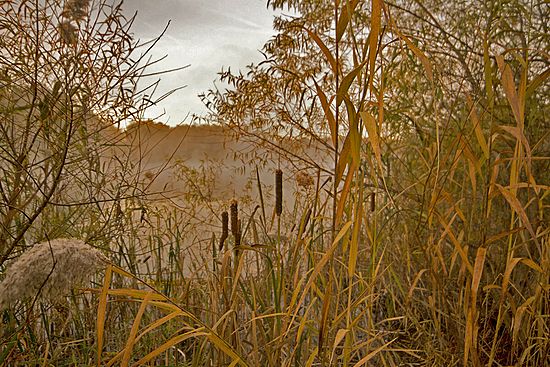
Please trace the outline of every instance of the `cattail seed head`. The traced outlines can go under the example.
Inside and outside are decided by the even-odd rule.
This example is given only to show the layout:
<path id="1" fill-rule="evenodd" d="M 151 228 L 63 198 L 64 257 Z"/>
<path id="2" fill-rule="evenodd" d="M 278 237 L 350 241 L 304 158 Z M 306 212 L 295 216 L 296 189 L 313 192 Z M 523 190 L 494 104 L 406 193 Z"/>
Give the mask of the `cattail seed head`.
<path id="1" fill-rule="evenodd" d="M 223 248 L 223 246 L 225 241 L 228 237 L 228 222 L 229 220 L 227 211 L 223 211 L 221 215 L 222 227 L 222 233 L 220 238 L 219 249 L 220 252 Z"/>
<path id="2" fill-rule="evenodd" d="M 370 211 L 373 212 L 375 211 L 375 193 L 373 193 L 375 192 L 371 193 L 370 198 L 371 199 L 370 202 Z"/>
<path id="3" fill-rule="evenodd" d="M 236 200 L 232 200 L 231 204 L 230 205 L 230 218 L 231 230 L 232 234 L 236 239 L 238 235 L 238 203 Z"/>
<path id="4" fill-rule="evenodd" d="M 275 211 L 278 217 L 282 214 L 283 193 L 282 180 L 283 174 L 282 170 L 278 169 L 277 169 L 275 173 Z"/>
<path id="5" fill-rule="evenodd" d="M 6 271 L 6 276 L 0 284 L 0 310 L 18 301 L 38 296 L 51 300 L 55 300 L 67 294 L 70 289 L 82 283 L 108 262 L 107 258 L 98 250 L 86 244 L 82 240 L 72 239 L 57 239 L 36 244 L 11 264 Z"/>

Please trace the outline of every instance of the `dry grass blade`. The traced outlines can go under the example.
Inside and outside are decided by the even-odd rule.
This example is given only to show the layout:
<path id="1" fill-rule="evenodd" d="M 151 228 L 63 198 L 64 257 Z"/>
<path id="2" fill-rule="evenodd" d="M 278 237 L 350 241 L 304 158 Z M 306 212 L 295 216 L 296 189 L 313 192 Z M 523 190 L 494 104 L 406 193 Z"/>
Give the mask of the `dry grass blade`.
<path id="1" fill-rule="evenodd" d="M 473 349 L 473 354 L 474 364 L 478 364 L 479 357 L 477 349 L 477 337 L 478 333 L 477 316 L 477 296 L 487 250 L 486 248 L 480 247 L 477 252 L 474 267 L 470 289 L 470 303 L 467 315 L 465 335 L 464 360 L 464 364 L 466 366 L 469 358 L 470 350 Z"/>
<path id="2" fill-rule="evenodd" d="M 331 258 L 334 252 L 337 248 L 340 241 L 347 233 L 352 225 L 352 221 L 348 221 L 348 222 L 344 224 L 336 236 L 331 246 L 319 261 L 316 265 L 311 274 L 303 290 L 296 289 L 295 292 L 301 292 L 301 295 L 295 307 L 295 311 L 291 320 L 290 325 L 294 322 L 294 320 L 297 316 L 298 312 L 306 297 L 310 288 L 322 270 Z"/>
<path id="3" fill-rule="evenodd" d="M 347 204 L 347 200 L 351 189 L 357 168 L 356 163 L 352 161 L 349 165 L 348 171 L 345 178 L 344 185 L 341 191 L 340 196 L 338 199 L 338 203 L 336 212 L 335 217 L 335 221 L 336 225 L 340 225 L 341 221 L 343 217 L 344 210 Z"/>
<path id="4" fill-rule="evenodd" d="M 523 207 L 517 197 L 512 194 L 509 190 L 498 184 L 495 185 L 499 190 L 503 196 L 512 208 L 519 216 L 523 224 L 527 229 L 531 235 L 533 240 L 538 244 L 538 239 L 536 234 L 533 228 Z"/>
<path id="5" fill-rule="evenodd" d="M 177 317 L 181 316 L 185 316 L 185 313 L 175 311 L 157 320 L 149 325 L 135 338 L 135 342 L 139 341 L 141 338 L 149 332 L 156 329 L 167 322 Z M 110 359 L 106 366 L 109 367 L 115 365 L 122 357 L 126 349 L 122 349 L 117 355 Z"/>
<path id="6" fill-rule="evenodd" d="M 481 124 L 476 111 L 474 103 L 472 101 L 470 96 L 468 94 L 467 99 L 468 105 L 471 111 L 470 114 L 470 119 L 472 123 L 477 141 L 484 154 L 485 158 L 488 159 L 489 157 L 489 149 L 481 128 Z"/>
<path id="7" fill-rule="evenodd" d="M 321 318 L 319 326 L 319 330 L 318 349 L 320 351 L 320 355 L 324 356 L 325 339 L 327 338 L 328 334 L 328 324 L 329 326 L 328 318 L 331 304 L 332 300 L 332 278 L 329 278 L 324 295 L 321 314 Z"/>
<path id="8" fill-rule="evenodd" d="M 187 339 L 195 337 L 206 336 L 210 334 L 204 330 L 206 329 L 201 327 L 190 331 L 180 335 L 173 337 L 157 348 L 136 362 L 133 366 L 140 366 L 144 364 L 149 362 L 173 346 Z"/>
<path id="9" fill-rule="evenodd" d="M 104 341 L 105 321 L 107 310 L 108 293 L 110 286 L 112 274 L 113 265 L 108 265 L 105 274 L 104 282 L 99 300 L 98 308 L 96 325 L 97 339 L 97 367 L 101 366 L 101 358 L 103 347 Z"/>
<path id="10" fill-rule="evenodd" d="M 433 68 L 431 63 L 428 57 L 405 35 L 394 26 L 393 30 L 394 30 L 398 37 L 404 41 L 407 46 L 421 62 L 427 75 L 429 80 L 433 83 L 434 81 Z"/>
<path id="11" fill-rule="evenodd" d="M 355 274 L 358 254 L 359 244 L 359 237 L 361 229 L 363 214 L 363 192 L 362 187 L 359 192 L 358 198 L 355 206 L 354 221 L 352 236 L 350 243 L 349 253 L 348 272 L 348 276 L 351 280 Z"/>
<path id="12" fill-rule="evenodd" d="M 153 298 L 154 292 L 149 292 L 145 297 L 141 303 L 137 314 L 135 318 L 129 335 L 127 341 L 124 351 L 121 364 L 122 367 L 128 367 L 132 354 L 133 349 L 136 342 L 136 337 L 138 332 L 142 317 L 149 302 Z"/>
<path id="13" fill-rule="evenodd" d="M 354 363 L 353 367 L 360 367 L 366 365 L 368 361 L 375 357 L 378 354 L 385 349 L 396 340 L 398 339 L 396 338 L 395 338 L 381 346 L 369 353 L 355 364 Z"/>

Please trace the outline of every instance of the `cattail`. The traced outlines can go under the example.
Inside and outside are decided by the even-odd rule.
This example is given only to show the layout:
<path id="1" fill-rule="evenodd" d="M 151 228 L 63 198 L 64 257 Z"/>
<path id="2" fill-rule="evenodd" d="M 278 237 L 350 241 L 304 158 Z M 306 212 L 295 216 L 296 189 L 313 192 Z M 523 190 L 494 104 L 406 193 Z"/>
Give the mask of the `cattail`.
<path id="1" fill-rule="evenodd" d="M 55 300 L 67 294 L 69 290 L 82 283 L 104 265 L 108 263 L 108 259 L 98 250 L 85 244 L 82 240 L 72 239 L 57 239 L 36 244 L 12 263 L 6 271 L 6 276 L 0 284 L 0 310 L 16 302 L 39 295 L 45 299 Z"/>
<path id="2" fill-rule="evenodd" d="M 228 238 L 228 213 L 229 212 L 225 211 L 221 213 L 222 229 L 222 233 L 220 239 L 219 247 L 219 251 L 222 251 L 225 240 Z"/>
<path id="3" fill-rule="evenodd" d="M 230 205 L 230 216 L 231 230 L 232 234 L 236 240 L 238 233 L 238 203 L 236 200 L 232 200 L 231 204 Z"/>
<path id="4" fill-rule="evenodd" d="M 375 211 L 375 193 L 373 193 L 375 192 L 371 193 L 370 198 L 371 199 L 370 202 L 370 211 L 373 212 Z"/>
<path id="5" fill-rule="evenodd" d="M 275 211 L 278 217 L 282 214 L 282 202 L 283 195 L 282 178 L 283 174 L 282 170 L 278 169 L 277 169 L 275 173 Z"/>

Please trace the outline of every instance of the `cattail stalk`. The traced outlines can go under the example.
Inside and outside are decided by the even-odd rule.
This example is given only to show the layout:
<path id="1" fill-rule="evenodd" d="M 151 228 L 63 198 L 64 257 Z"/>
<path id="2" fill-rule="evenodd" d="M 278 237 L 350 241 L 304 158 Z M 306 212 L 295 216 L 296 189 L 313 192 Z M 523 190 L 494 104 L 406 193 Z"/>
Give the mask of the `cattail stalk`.
<path id="1" fill-rule="evenodd" d="M 221 215 L 222 227 L 222 233 L 220 238 L 219 249 L 220 253 L 222 251 L 225 240 L 228 238 L 228 222 L 229 220 L 227 211 L 223 211 Z"/>
<path id="2" fill-rule="evenodd" d="M 237 224 L 237 234 L 235 238 L 235 258 L 237 262 L 239 255 L 239 247 L 241 244 L 241 238 L 242 234 L 241 221 L 242 220 L 238 219 Z"/>

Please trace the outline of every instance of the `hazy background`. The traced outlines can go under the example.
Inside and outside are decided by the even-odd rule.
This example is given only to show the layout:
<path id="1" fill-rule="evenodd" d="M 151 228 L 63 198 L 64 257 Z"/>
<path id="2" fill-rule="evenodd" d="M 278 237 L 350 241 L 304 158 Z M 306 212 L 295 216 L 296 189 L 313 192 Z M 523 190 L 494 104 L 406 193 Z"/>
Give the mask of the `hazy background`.
<path id="1" fill-rule="evenodd" d="M 262 57 L 258 51 L 273 33 L 272 23 L 275 13 L 266 6 L 267 0 L 163 0 L 159 1 L 141 0 L 124 1 L 125 12 L 129 15 L 138 12 L 133 28 L 136 38 L 146 41 L 158 36 L 171 19 L 171 24 L 166 33 L 154 49 L 153 56 L 157 57 L 168 56 L 160 65 L 153 66 L 150 71 L 166 70 L 190 64 L 188 68 L 162 76 L 159 88 L 155 94 L 157 97 L 172 89 L 186 85 L 187 87 L 177 92 L 157 106 L 149 110 L 146 117 L 155 118 L 161 115 L 157 120 L 173 125 L 189 121 L 192 113 L 200 114 L 207 111 L 197 95 L 213 87 L 213 82 L 221 68 L 234 70 L 243 69 L 252 62 L 260 61 Z M 155 77 L 144 81 L 149 83 L 159 77 Z"/>

